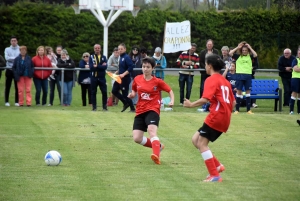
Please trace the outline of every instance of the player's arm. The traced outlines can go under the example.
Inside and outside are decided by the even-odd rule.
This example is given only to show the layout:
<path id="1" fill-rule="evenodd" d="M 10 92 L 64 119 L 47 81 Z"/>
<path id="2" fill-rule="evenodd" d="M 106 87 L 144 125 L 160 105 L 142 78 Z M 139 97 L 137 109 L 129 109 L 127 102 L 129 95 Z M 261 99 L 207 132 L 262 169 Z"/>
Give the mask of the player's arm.
<path id="1" fill-rule="evenodd" d="M 184 102 L 183 106 L 189 108 L 191 108 L 201 106 L 207 103 L 209 100 L 205 98 L 201 98 L 201 99 L 196 100 L 198 101 L 190 102 L 190 100 L 186 99 L 185 98 Z"/>
<path id="2" fill-rule="evenodd" d="M 169 96 L 171 100 L 169 103 L 169 106 L 173 106 L 174 104 L 174 92 L 171 90 L 170 89 Z"/>

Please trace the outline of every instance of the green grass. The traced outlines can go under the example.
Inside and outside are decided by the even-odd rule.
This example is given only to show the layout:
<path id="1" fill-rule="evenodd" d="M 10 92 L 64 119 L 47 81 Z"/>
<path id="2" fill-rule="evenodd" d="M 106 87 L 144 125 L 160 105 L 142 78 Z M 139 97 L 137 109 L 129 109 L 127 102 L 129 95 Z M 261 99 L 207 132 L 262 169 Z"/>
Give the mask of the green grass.
<path id="1" fill-rule="evenodd" d="M 206 113 L 197 113 L 196 108 L 192 109 L 183 108 L 178 105 L 178 84 L 176 76 L 168 76 L 166 80 L 172 86 L 176 96 L 176 105 L 173 112 L 162 112 L 158 135 L 166 147 L 161 156 L 162 165 L 158 166 L 153 163 L 150 158 L 151 150 L 134 143 L 131 136 L 134 114 L 126 112 L 120 114 L 121 106 L 109 107 L 109 112 L 91 112 L 91 107 L 82 107 L 80 97 L 80 87 L 75 86 L 72 107 L 55 106 L 51 107 L 4 107 L 3 94 L 3 77 L 0 81 L 0 149 L 0 201 L 44 201 L 53 200 L 57 201 L 102 200 L 128 200 L 132 201 L 147 200 L 220 200 L 224 201 L 257 200 L 299 200 L 300 192 L 299 135 L 299 127 L 296 123 L 296 118 L 300 119 L 300 115 L 289 115 L 286 107 L 282 113 L 273 113 L 273 101 L 267 100 L 257 100 L 258 108 L 254 109 L 255 114 L 249 116 L 243 112 L 232 117 L 232 123 L 228 132 L 224 134 L 214 143 L 210 145 L 211 150 L 225 166 L 226 170 L 222 175 L 223 183 L 207 183 L 201 182 L 208 174 L 200 154 L 191 144 L 191 138 L 194 133 L 203 123 Z M 57 150 L 62 154 L 63 160 L 59 166 L 51 167 L 45 164 L 43 158 L 48 150 Z M 196 100 L 199 94 L 199 77 L 195 77 L 192 100 Z M 13 99 L 11 95 L 11 105 Z"/>

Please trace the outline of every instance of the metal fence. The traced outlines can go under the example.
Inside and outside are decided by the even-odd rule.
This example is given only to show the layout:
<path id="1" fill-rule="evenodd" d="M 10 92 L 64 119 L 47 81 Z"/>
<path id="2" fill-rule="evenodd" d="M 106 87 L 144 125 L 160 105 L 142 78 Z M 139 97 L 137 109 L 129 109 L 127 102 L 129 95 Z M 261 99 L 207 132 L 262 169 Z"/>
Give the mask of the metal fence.
<path id="1" fill-rule="evenodd" d="M 60 70 L 61 72 L 61 83 L 65 82 L 64 81 L 64 75 L 65 71 L 74 71 L 73 82 L 73 86 L 74 86 L 76 81 L 77 71 L 90 71 L 90 69 L 76 68 L 71 68 L 73 69 L 67 68 L 49 68 L 39 67 L 35 67 L 36 70 Z M 167 72 L 186 71 L 192 71 L 189 69 L 171 68 L 168 68 L 161 70 Z M 276 69 L 275 69 L 256 69 L 255 72 L 260 72 L 275 73 L 280 71 Z M 63 87 L 61 87 L 61 105 L 63 105 Z M 0 71 L 2 69 L 11 69 L 11 67 L 0 67 Z M 193 69 L 193 71 L 205 71 L 205 69 Z M 139 69 L 132 69 L 135 71 L 141 70 Z"/>

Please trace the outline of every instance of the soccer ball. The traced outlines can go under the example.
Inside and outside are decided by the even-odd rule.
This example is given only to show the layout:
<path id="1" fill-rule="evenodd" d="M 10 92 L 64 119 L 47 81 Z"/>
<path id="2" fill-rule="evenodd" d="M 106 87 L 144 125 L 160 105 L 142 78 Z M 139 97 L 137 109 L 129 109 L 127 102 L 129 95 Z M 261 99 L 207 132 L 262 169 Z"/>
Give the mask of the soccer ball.
<path id="1" fill-rule="evenodd" d="M 46 164 L 49 166 L 56 166 L 60 164 L 62 160 L 62 158 L 59 152 L 58 152 L 54 150 L 47 152 L 44 159 Z"/>

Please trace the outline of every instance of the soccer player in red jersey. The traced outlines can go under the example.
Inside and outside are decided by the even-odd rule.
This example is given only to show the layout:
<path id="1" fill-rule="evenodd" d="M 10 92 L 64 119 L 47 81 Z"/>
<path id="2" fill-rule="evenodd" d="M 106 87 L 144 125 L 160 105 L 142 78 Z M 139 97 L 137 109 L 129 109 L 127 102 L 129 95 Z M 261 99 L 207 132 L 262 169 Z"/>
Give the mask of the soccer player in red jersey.
<path id="1" fill-rule="evenodd" d="M 222 133 L 227 131 L 230 124 L 231 114 L 236 102 L 231 88 L 231 84 L 220 74 L 220 70 L 226 65 L 218 55 L 213 54 L 206 57 L 205 66 L 206 72 L 211 76 L 206 79 L 204 87 L 204 91 L 201 99 L 194 102 L 190 102 L 187 98 L 184 102 L 184 106 L 189 108 L 201 106 L 209 101 L 211 105 L 210 106 L 210 112 L 206 118 L 201 128 L 193 135 L 192 140 L 193 143 L 196 148 L 199 149 L 204 160 L 209 173 L 208 177 L 203 181 L 208 182 L 221 182 L 222 179 L 219 173 L 225 170 L 225 168 L 217 159 L 210 150 L 208 146 L 209 141 L 214 142 Z"/>
<path id="2" fill-rule="evenodd" d="M 146 147 L 152 148 L 152 153 L 151 158 L 156 164 L 160 164 L 160 152 L 164 147 L 164 145 L 160 143 L 157 133 L 160 117 L 160 110 L 161 100 L 160 91 L 168 92 L 171 100 L 169 104 L 172 107 L 174 104 L 174 94 L 171 88 L 161 79 L 151 76 L 156 64 L 154 58 L 147 57 L 142 60 L 142 68 L 143 74 L 135 77 L 133 81 L 132 88 L 132 92 L 127 96 L 131 99 L 135 97 L 136 93 L 138 94 L 138 101 L 136 105 L 136 114 L 133 125 L 133 138 L 135 142 L 142 145 Z M 144 137 L 144 132 L 146 132 L 148 131 L 150 138 Z"/>

